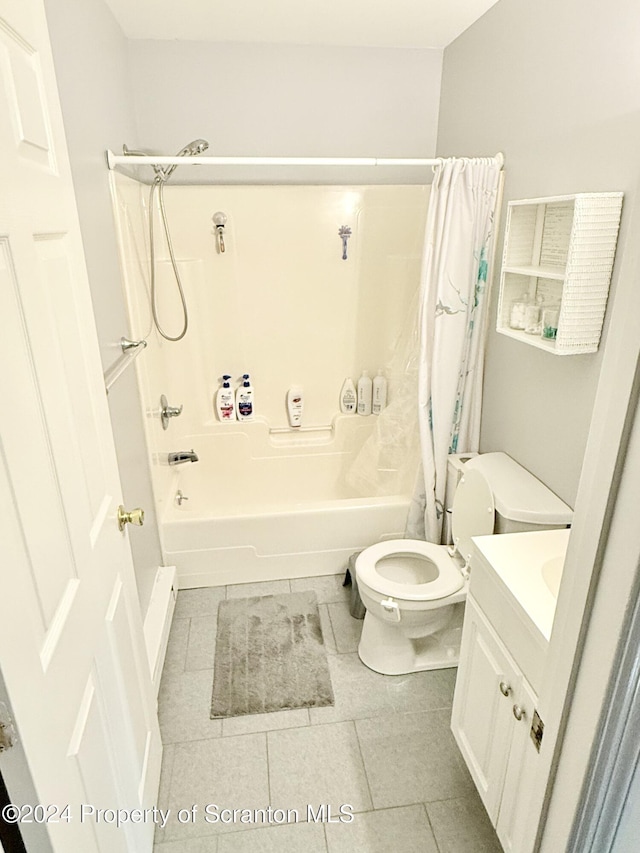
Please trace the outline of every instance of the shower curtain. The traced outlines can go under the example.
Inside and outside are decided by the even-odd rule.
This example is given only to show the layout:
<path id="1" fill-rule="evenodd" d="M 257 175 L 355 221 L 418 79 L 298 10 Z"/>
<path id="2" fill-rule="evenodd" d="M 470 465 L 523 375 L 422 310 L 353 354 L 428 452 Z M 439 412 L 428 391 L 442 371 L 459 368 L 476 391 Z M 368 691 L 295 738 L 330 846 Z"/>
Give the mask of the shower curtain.
<path id="1" fill-rule="evenodd" d="M 419 319 L 420 351 L 418 374 L 418 415 L 421 455 L 421 468 L 407 523 L 406 537 L 425 539 L 437 543 L 441 542 L 448 454 L 478 450 L 489 274 L 500 172 L 500 165 L 495 158 L 471 159 L 453 159 L 444 160 L 436 167 L 429 203 L 421 277 Z"/>

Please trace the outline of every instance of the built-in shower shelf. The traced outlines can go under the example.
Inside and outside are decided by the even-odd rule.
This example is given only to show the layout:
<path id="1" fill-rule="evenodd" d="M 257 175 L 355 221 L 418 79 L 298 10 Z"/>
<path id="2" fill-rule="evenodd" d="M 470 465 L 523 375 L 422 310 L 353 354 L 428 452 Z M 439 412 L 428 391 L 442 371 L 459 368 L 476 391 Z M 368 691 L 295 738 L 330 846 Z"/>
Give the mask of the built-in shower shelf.
<path id="1" fill-rule="evenodd" d="M 497 331 L 511 338 L 558 355 L 594 353 L 598 348 L 606 307 L 618 235 L 623 192 L 606 193 L 582 193 L 553 197 L 510 201 L 508 205 L 497 323 Z M 558 308 L 557 331 L 555 339 L 542 338 L 540 334 L 527 334 L 523 329 L 511 327 L 518 317 L 518 311 L 512 313 L 513 304 L 524 300 L 533 306 L 541 302 L 541 308 Z"/>

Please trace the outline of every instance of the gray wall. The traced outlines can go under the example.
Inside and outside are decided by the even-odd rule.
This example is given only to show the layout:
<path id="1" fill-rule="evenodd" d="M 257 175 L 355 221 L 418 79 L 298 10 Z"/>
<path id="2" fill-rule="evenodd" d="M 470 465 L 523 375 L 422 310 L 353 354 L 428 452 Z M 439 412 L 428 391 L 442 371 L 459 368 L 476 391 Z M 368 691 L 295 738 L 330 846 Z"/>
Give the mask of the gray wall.
<path id="1" fill-rule="evenodd" d="M 622 227 L 603 341 L 606 346 L 608 323 L 622 253 L 638 253 L 638 236 L 627 234 L 626 225 L 640 171 L 640 53 L 638 46 L 640 6 L 636 0 L 537 0 L 502 0 L 445 50 L 437 149 L 440 155 L 491 154 L 501 149 L 506 155 L 505 200 L 586 191 L 625 191 Z M 481 442 L 482 451 L 502 449 L 538 476 L 570 504 L 574 503 L 600 368 L 603 344 L 597 354 L 559 358 L 491 331 L 488 344 Z M 495 326 L 497 285 L 493 293 L 492 330 Z"/>
<path id="2" fill-rule="evenodd" d="M 123 141 L 135 146 L 135 128 L 128 71 L 127 43 L 117 23 L 102 0 L 45 0 L 45 4 L 59 90 L 103 365 L 107 368 L 121 353 L 118 341 L 129 332 L 122 288 L 105 156 L 105 149 L 121 150 Z M 128 508 L 142 506 L 146 511 L 145 527 L 131 531 L 130 538 L 143 617 L 146 611 L 157 567 L 162 563 L 135 371 L 130 368 L 112 389 L 108 397 L 125 503 Z"/>
<path id="3" fill-rule="evenodd" d="M 210 154 L 222 155 L 303 156 L 356 156 L 431 157 L 435 151 L 443 51 L 438 50 L 251 44 L 221 44 L 133 40 L 129 43 L 133 89 L 140 141 L 143 147 L 172 154 L 193 138 L 205 137 L 211 144 Z M 355 180 L 353 173 L 325 172 L 314 175 L 322 183 L 332 179 L 349 183 Z M 277 183 L 282 175 L 264 169 L 255 177 L 263 182 Z M 365 179 L 375 183 L 380 176 L 379 169 L 374 178 L 370 171 Z M 179 170 L 172 181 L 184 180 L 185 170 Z M 310 183 L 310 175 L 297 171 L 299 179 Z M 224 173 L 238 178 L 239 170 Z M 392 182 L 399 172 L 390 172 Z"/>

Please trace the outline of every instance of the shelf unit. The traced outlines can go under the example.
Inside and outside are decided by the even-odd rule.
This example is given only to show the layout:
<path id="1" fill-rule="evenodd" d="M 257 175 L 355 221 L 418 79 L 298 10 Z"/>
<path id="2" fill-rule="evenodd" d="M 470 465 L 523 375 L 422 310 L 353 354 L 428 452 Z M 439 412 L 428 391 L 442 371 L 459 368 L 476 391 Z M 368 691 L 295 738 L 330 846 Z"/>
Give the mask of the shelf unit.
<path id="1" fill-rule="evenodd" d="M 619 228 L 623 192 L 583 193 L 545 198 L 509 201 L 508 205 L 497 323 L 497 332 L 557 355 L 581 354 L 597 352 L 605 312 Z M 554 341 L 510 327 L 511 306 L 526 293 L 531 301 L 542 296 L 543 306 L 559 306 L 558 332 Z"/>

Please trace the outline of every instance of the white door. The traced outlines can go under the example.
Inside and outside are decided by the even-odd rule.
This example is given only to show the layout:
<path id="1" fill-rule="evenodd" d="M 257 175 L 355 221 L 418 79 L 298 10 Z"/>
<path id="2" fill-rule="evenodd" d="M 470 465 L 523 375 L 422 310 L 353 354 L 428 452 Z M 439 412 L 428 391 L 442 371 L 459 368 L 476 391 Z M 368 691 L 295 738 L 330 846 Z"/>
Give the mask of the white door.
<path id="1" fill-rule="evenodd" d="M 48 832 L 55 853 L 144 853 L 151 850 L 154 826 L 149 820 L 116 828 L 105 815 L 79 811 L 81 802 L 98 809 L 133 809 L 153 806 L 157 791 L 161 746 L 127 535 L 118 531 L 116 515 L 121 496 L 89 292 L 42 0 L 0 0 L 0 666 L 40 804 L 50 806 Z"/>

